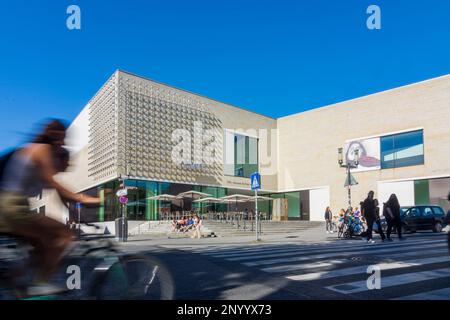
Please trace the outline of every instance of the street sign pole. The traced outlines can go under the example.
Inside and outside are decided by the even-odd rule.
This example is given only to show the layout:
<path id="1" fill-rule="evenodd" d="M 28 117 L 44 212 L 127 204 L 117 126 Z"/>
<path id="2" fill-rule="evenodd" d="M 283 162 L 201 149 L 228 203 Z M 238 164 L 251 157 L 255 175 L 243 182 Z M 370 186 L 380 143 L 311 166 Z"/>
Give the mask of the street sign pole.
<path id="1" fill-rule="evenodd" d="M 256 229 L 255 227 L 256 233 L 256 241 L 260 241 L 260 227 L 259 222 L 258 201 L 258 194 L 257 190 L 261 188 L 261 178 L 259 173 L 257 172 L 256 172 L 251 175 L 250 179 L 251 189 L 255 191 L 255 219 Z"/>
<path id="2" fill-rule="evenodd" d="M 260 241 L 259 236 L 259 220 L 258 207 L 258 203 L 257 199 L 258 199 L 257 189 L 255 189 L 255 214 L 256 232 L 256 241 Z"/>
<path id="3" fill-rule="evenodd" d="M 122 242 L 125 242 L 125 204 L 122 204 L 122 233 L 121 231 L 122 238 Z"/>
<path id="4" fill-rule="evenodd" d="M 78 204 L 77 208 L 78 218 L 78 239 L 82 238 L 81 237 L 81 204 Z"/>

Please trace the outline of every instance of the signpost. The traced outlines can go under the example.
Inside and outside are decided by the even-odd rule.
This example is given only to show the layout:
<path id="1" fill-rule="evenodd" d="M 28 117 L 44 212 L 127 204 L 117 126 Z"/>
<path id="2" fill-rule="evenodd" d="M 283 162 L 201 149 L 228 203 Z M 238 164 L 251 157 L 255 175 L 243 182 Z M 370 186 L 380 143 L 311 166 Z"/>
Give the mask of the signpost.
<path id="1" fill-rule="evenodd" d="M 116 193 L 117 198 L 118 197 L 119 201 L 121 204 L 121 214 L 122 212 L 121 222 L 122 226 L 121 230 L 116 230 L 116 235 L 118 232 L 118 237 L 122 242 L 126 242 L 127 236 L 125 233 L 127 228 L 125 228 L 125 211 L 126 205 L 128 202 L 128 189 L 130 189 L 133 187 L 125 187 L 125 186 L 121 189 L 119 189 Z M 116 227 L 117 229 L 117 224 Z"/>
<path id="2" fill-rule="evenodd" d="M 77 208 L 78 218 L 78 228 L 77 232 L 78 234 L 78 238 L 82 237 L 81 236 L 81 212 L 82 204 L 78 202 L 75 205 L 76 210 Z"/>
<path id="3" fill-rule="evenodd" d="M 259 221 L 258 202 L 258 193 L 257 195 L 258 189 L 262 188 L 261 187 L 261 178 L 260 173 L 256 172 L 251 175 L 250 179 L 251 185 L 251 189 L 255 191 L 255 213 L 256 233 L 256 241 L 260 241 L 259 236 Z"/>

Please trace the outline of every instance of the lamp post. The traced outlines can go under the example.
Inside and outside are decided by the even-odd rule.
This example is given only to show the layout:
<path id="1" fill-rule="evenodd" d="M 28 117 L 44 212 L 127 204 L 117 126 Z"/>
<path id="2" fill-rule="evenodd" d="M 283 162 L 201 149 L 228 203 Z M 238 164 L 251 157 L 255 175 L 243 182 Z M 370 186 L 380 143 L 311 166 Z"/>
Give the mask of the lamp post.
<path id="1" fill-rule="evenodd" d="M 344 165 L 344 161 L 343 148 L 338 148 L 338 162 L 341 168 L 346 168 L 347 172 L 347 178 L 346 183 L 348 190 L 348 203 L 349 209 L 351 206 L 351 188 L 352 182 L 351 177 L 351 169 L 355 169 L 358 168 L 359 162 L 359 149 L 355 149 L 354 152 L 354 160 L 350 162 L 347 158 Z"/>

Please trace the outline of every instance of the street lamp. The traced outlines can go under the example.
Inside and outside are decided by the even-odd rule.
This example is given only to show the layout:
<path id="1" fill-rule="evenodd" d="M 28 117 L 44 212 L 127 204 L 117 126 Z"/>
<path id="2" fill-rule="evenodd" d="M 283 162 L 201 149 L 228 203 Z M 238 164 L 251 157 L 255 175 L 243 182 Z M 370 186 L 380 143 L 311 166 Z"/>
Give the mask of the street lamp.
<path id="1" fill-rule="evenodd" d="M 338 162 L 341 168 L 346 168 L 347 172 L 347 176 L 346 185 L 348 189 L 348 201 L 349 209 L 351 206 L 351 188 L 352 182 L 351 169 L 355 169 L 358 168 L 359 162 L 359 149 L 355 149 L 354 152 L 354 160 L 350 161 L 347 157 L 345 165 L 344 162 L 343 148 L 338 148 Z"/>

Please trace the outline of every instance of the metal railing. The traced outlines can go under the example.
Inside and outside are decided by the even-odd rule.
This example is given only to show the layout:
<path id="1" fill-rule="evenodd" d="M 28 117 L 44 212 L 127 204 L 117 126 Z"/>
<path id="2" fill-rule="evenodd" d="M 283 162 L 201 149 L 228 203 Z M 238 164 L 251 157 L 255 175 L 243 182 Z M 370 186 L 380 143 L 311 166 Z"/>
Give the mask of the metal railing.
<path id="1" fill-rule="evenodd" d="M 250 231 L 255 231 L 255 219 L 254 215 L 250 214 L 251 213 L 246 214 L 243 212 L 212 212 L 204 214 L 204 219 L 206 220 L 223 223 L 235 227 L 239 230 Z M 261 230 L 261 221 L 268 220 L 268 215 L 264 213 L 260 213 L 259 220 L 259 230 Z"/>
<path id="2" fill-rule="evenodd" d="M 228 225 L 232 226 L 239 230 L 250 231 L 255 231 L 255 219 L 254 214 L 241 212 L 208 212 L 206 213 L 197 213 L 202 220 L 209 221 L 219 222 Z M 159 218 L 163 221 L 167 221 L 180 220 L 185 217 L 189 217 L 192 213 L 190 211 L 186 211 L 182 212 L 177 211 L 175 212 L 170 212 L 160 213 Z M 270 220 L 269 215 L 263 212 L 260 212 L 259 220 L 259 230 L 261 230 L 261 221 Z"/>

